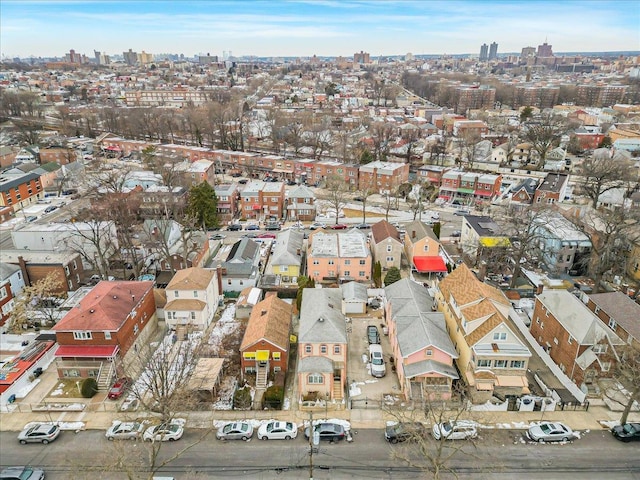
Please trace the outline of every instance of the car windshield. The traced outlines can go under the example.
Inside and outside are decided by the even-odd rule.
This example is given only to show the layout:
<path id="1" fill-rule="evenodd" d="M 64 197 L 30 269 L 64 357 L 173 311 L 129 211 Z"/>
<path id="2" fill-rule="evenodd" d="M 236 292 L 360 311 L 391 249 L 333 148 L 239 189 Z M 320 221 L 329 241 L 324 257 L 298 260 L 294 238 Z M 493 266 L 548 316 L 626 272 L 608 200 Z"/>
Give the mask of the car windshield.
<path id="1" fill-rule="evenodd" d="M 627 424 L 623 426 L 623 430 L 625 433 L 632 434 L 636 433 L 636 429 L 631 424 Z"/>
<path id="2" fill-rule="evenodd" d="M 452 429 L 452 425 L 451 422 L 446 422 L 441 425 L 442 432 L 443 430 L 445 433 L 449 433 Z"/>
<path id="3" fill-rule="evenodd" d="M 381 365 L 383 364 L 383 360 L 380 358 L 374 357 L 372 360 L 372 364 L 375 365 Z"/>
<path id="4" fill-rule="evenodd" d="M 31 476 L 33 472 L 33 470 L 32 469 L 28 467 L 24 467 L 24 468 L 20 475 L 19 479 L 22 480 L 28 480 Z"/>
<path id="5" fill-rule="evenodd" d="M 541 424 L 540 427 L 543 433 L 548 434 L 552 432 L 553 430 L 552 425 L 550 424 Z"/>

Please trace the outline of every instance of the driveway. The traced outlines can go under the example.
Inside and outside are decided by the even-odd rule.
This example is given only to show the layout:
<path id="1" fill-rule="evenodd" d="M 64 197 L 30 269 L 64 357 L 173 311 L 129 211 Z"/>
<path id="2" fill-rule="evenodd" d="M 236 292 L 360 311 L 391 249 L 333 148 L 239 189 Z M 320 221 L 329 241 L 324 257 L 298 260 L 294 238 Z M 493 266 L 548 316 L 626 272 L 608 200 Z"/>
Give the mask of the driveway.
<path id="1" fill-rule="evenodd" d="M 354 400 L 371 399 L 375 402 L 380 402 L 384 394 L 399 393 L 399 385 L 396 373 L 392 369 L 392 365 L 390 361 L 391 351 L 388 336 L 384 335 L 382 326 L 384 319 L 372 316 L 351 316 L 347 327 L 348 331 L 349 351 L 347 368 L 348 386 L 351 392 L 349 399 Z M 366 332 L 368 325 L 376 325 L 380 333 L 381 344 L 386 365 L 386 375 L 381 378 L 375 378 L 370 374 L 368 366 L 368 342 Z"/>

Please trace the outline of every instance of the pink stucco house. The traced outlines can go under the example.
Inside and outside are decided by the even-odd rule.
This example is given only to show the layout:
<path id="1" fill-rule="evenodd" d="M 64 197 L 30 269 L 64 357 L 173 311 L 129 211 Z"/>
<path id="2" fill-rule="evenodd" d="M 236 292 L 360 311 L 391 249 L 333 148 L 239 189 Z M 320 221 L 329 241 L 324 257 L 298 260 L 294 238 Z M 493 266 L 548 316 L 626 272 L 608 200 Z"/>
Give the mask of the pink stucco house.
<path id="1" fill-rule="evenodd" d="M 434 300 L 423 286 L 409 279 L 405 278 L 385 288 L 386 299 L 385 313 L 389 331 L 389 337 L 401 390 L 406 399 L 419 402 L 426 399 L 433 400 L 447 400 L 451 398 L 452 382 L 459 378 L 454 362 L 458 355 L 446 329 L 446 324 L 443 314 L 436 311 Z"/>
<path id="2" fill-rule="evenodd" d="M 372 271 L 372 257 L 366 237 L 357 230 L 343 233 L 327 232 L 320 230 L 310 235 L 307 257 L 307 274 L 317 282 L 332 283 L 354 281 L 370 284 Z"/>

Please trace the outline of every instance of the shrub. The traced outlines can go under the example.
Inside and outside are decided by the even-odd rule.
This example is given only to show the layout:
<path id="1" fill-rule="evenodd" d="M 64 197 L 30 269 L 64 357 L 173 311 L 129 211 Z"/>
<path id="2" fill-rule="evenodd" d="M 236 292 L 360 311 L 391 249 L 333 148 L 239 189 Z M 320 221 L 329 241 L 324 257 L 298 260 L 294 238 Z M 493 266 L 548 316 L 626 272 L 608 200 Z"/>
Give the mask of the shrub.
<path id="1" fill-rule="evenodd" d="M 267 388 L 263 396 L 263 408 L 276 409 L 281 409 L 284 397 L 284 391 L 283 387 L 276 385 L 272 385 L 271 387 Z"/>
<path id="2" fill-rule="evenodd" d="M 98 387 L 97 382 L 95 378 L 91 377 L 84 379 L 81 385 L 81 395 L 85 398 L 92 398 L 98 391 Z"/>
<path id="3" fill-rule="evenodd" d="M 243 409 L 247 409 L 251 408 L 252 400 L 250 387 L 246 386 L 245 387 L 237 389 L 234 394 L 233 403 L 233 408 L 242 410 Z"/>

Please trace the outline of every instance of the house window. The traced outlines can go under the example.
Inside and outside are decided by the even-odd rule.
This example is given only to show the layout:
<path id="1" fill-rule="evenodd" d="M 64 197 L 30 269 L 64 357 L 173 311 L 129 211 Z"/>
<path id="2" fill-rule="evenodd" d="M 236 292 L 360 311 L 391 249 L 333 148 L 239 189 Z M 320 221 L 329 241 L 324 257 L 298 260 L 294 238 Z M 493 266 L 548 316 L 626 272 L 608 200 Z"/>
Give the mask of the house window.
<path id="1" fill-rule="evenodd" d="M 273 352 L 272 355 L 273 360 L 275 361 L 279 361 L 281 358 L 281 352 Z"/>
<path id="2" fill-rule="evenodd" d="M 489 367 L 491 366 L 491 362 L 490 360 L 480 359 L 477 362 L 477 367 Z"/>
<path id="3" fill-rule="evenodd" d="M 256 373 L 256 369 L 255 366 L 246 366 L 245 369 L 245 373 Z"/>
<path id="4" fill-rule="evenodd" d="M 328 263 L 330 265 L 334 265 L 334 260 L 329 260 Z"/>
<path id="5" fill-rule="evenodd" d="M 603 344 L 598 344 L 593 346 L 593 352 L 597 354 L 602 354 L 606 353 L 607 349 L 607 345 Z"/>
<path id="6" fill-rule="evenodd" d="M 179 291 L 174 291 L 174 295 L 177 299 L 179 296 Z"/>
<path id="7" fill-rule="evenodd" d="M 340 345 L 334 345 L 334 354 L 338 355 L 339 353 L 340 355 L 340 349 L 341 351 Z"/>
<path id="8" fill-rule="evenodd" d="M 198 293 L 197 291 L 193 291 L 193 297 L 196 298 L 198 297 Z"/>
<path id="9" fill-rule="evenodd" d="M 105 340 L 110 340 L 111 338 L 111 333 L 110 331 L 106 331 L 105 330 L 104 335 Z"/>
<path id="10" fill-rule="evenodd" d="M 387 247 L 387 251 L 388 253 L 392 252 L 392 245 L 388 244 Z"/>
<path id="11" fill-rule="evenodd" d="M 360 271 L 359 274 L 360 277 L 364 277 L 365 276 L 365 272 L 364 271 Z"/>
<path id="12" fill-rule="evenodd" d="M 351 263 L 350 259 L 346 259 L 344 263 L 346 265 L 350 265 Z"/>
<path id="13" fill-rule="evenodd" d="M 81 376 L 79 370 L 74 369 L 71 369 L 67 370 L 63 370 L 63 376 L 67 378 L 72 378 Z"/>
<path id="14" fill-rule="evenodd" d="M 524 366 L 525 362 L 522 360 L 512 360 L 510 363 L 510 367 L 512 368 L 519 369 L 524 368 Z"/>
<path id="15" fill-rule="evenodd" d="M 388 262 L 392 262 L 394 261 L 394 257 L 390 256 L 388 256 L 387 258 L 386 256 L 386 261 Z"/>
<path id="16" fill-rule="evenodd" d="M 427 244 L 423 246 L 425 247 L 423 248 L 424 252 L 428 252 L 429 248 L 429 245 Z"/>
<path id="17" fill-rule="evenodd" d="M 134 326 L 133 331 L 134 335 L 137 335 L 138 331 L 139 333 L 139 328 L 137 324 L 135 325 Z"/>
<path id="18" fill-rule="evenodd" d="M 313 260 L 313 265 L 319 265 L 319 261 L 317 260 Z"/>
<path id="19" fill-rule="evenodd" d="M 603 372 L 607 372 L 610 370 L 611 366 L 611 362 L 602 362 L 602 366 L 601 368 Z"/>
<path id="20" fill-rule="evenodd" d="M 321 345 L 320 348 L 320 353 L 322 354 L 326 354 L 327 352 L 327 346 L 325 345 Z"/>
<path id="21" fill-rule="evenodd" d="M 313 373 L 315 374 L 309 374 L 307 378 L 308 382 L 308 384 L 320 384 L 324 383 L 324 379 L 322 375 L 321 374 L 317 374 Z"/>
<path id="22" fill-rule="evenodd" d="M 350 277 L 350 271 L 344 271 L 345 278 L 346 277 Z"/>
<path id="23" fill-rule="evenodd" d="M 616 326 L 616 323 L 614 319 L 610 319 L 608 323 L 609 327 L 613 330 L 615 330 Z"/>
<path id="24" fill-rule="evenodd" d="M 196 313 L 194 311 L 190 312 L 190 314 L 191 320 L 195 320 L 196 318 Z"/>
<path id="25" fill-rule="evenodd" d="M 273 370 L 275 374 L 276 373 L 279 373 L 281 371 L 281 367 L 279 366 L 274 366 Z"/>
<path id="26" fill-rule="evenodd" d="M 494 367 L 497 368 L 506 368 L 507 366 L 507 360 L 495 360 L 494 363 Z"/>
<path id="27" fill-rule="evenodd" d="M 493 334 L 493 340 L 506 340 L 507 336 L 506 332 L 498 332 Z"/>
<path id="28" fill-rule="evenodd" d="M 309 354 L 312 353 L 312 345 L 308 344 L 306 344 L 305 347 L 305 353 Z"/>
<path id="29" fill-rule="evenodd" d="M 366 261 L 364 260 L 360 260 L 359 263 L 361 265 L 365 265 Z"/>
<path id="30" fill-rule="evenodd" d="M 426 352 L 426 356 L 430 357 L 430 355 L 431 357 L 433 353 L 432 349 L 427 349 Z"/>
<path id="31" fill-rule="evenodd" d="M 91 340 L 92 338 L 92 334 L 91 332 L 87 332 L 77 331 L 78 332 L 73 332 L 74 339 L 77 340 Z"/>

